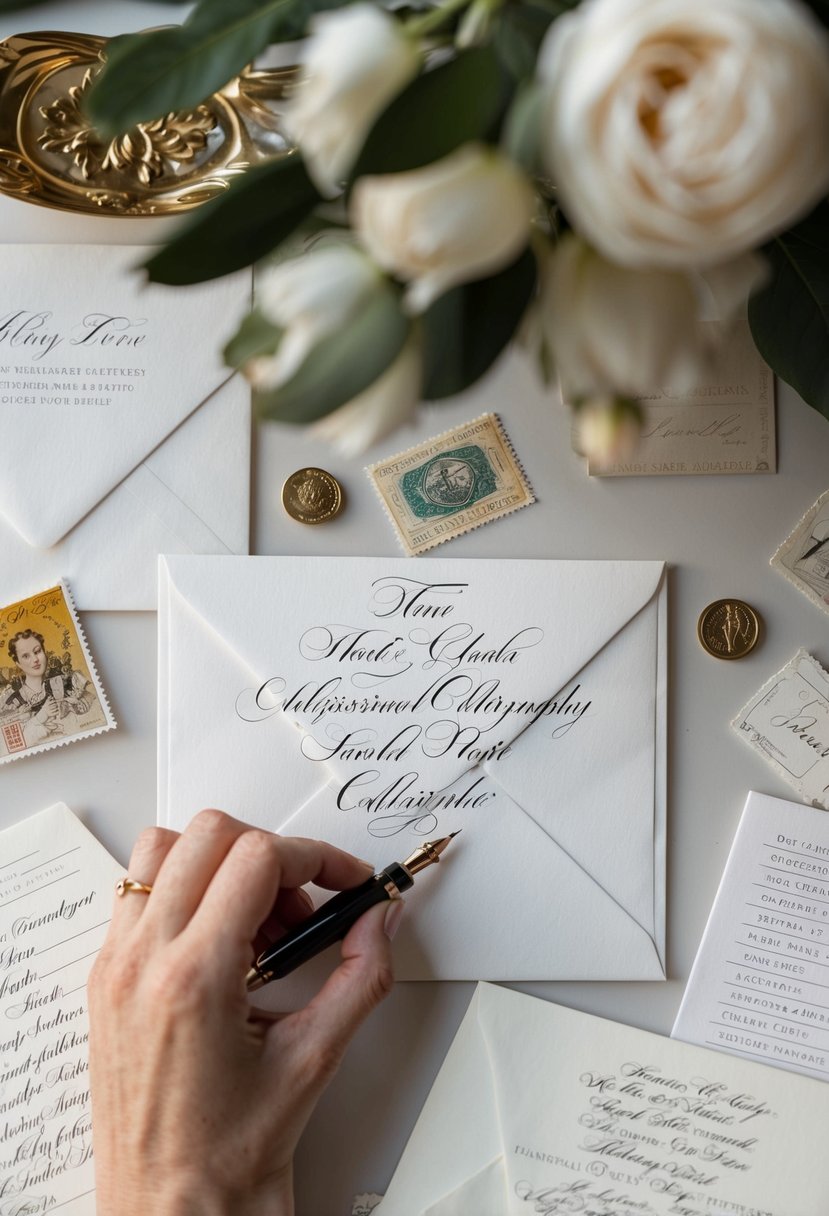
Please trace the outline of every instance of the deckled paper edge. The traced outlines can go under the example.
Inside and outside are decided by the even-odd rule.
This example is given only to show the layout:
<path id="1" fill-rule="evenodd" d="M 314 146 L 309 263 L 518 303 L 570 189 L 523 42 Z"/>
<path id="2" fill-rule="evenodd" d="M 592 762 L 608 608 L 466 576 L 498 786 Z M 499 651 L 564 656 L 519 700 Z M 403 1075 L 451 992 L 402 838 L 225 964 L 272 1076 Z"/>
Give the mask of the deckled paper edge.
<path id="1" fill-rule="evenodd" d="M 786 672 L 805 658 L 811 661 L 829 685 L 829 674 L 815 658 L 804 648 L 800 647 L 792 658 L 766 681 L 749 699 L 729 724 L 746 746 L 750 747 L 754 753 L 760 755 L 789 786 L 805 798 L 801 785 L 792 780 L 792 775 L 772 756 L 753 741 L 752 734 L 757 732 L 743 730 L 741 724 L 745 719 L 746 714 Z M 813 798 L 808 804 L 816 808 L 825 810 L 829 808 Z"/>
<path id="2" fill-rule="evenodd" d="M 783 556 L 790 551 L 794 537 L 805 527 L 810 516 L 815 516 L 825 500 L 829 499 L 829 490 L 827 490 L 807 509 L 769 560 L 769 565 L 800 591 L 806 598 L 825 613 L 829 615 L 829 606 L 814 590 L 808 583 L 801 579 L 783 563 Z"/>
<path id="3" fill-rule="evenodd" d="M 399 544 L 406 557 L 415 557 L 451 540 L 510 515 L 535 503 L 537 499 L 524 467 L 506 431 L 499 415 L 494 412 L 486 412 L 467 421 L 456 425 L 437 435 L 428 437 L 420 442 L 369 465 L 364 470 L 384 511 L 392 526 Z M 458 430 L 484 420 L 492 420 L 516 468 L 527 497 L 526 501 L 517 504 L 496 515 L 469 524 L 450 535 L 443 536 L 415 549 L 409 547 L 399 525 L 381 492 L 374 475 L 376 469 L 390 461 L 398 460 L 422 448 L 425 444 L 436 443 L 448 438 Z"/>
<path id="4" fill-rule="evenodd" d="M 85 661 L 99 697 L 106 719 L 106 725 L 78 732 L 68 737 L 43 742 L 19 752 L 12 753 L 0 759 L 0 766 L 44 752 L 68 745 L 117 729 L 117 722 L 112 711 L 90 649 L 70 590 L 66 581 L 62 579 L 55 585 L 60 587 L 70 612 Z M 23 599 L 29 599 L 43 592 L 35 592 Z"/>

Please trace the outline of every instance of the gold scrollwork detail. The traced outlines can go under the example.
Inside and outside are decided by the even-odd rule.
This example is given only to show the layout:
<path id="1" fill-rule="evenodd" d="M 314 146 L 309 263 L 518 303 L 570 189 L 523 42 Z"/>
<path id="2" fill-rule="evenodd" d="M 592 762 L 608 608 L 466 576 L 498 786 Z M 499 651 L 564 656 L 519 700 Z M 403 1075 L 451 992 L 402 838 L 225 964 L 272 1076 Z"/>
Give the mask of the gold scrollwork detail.
<path id="1" fill-rule="evenodd" d="M 34 192 L 39 188 L 40 182 L 38 176 L 28 162 L 16 153 L 5 149 L 0 149 L 0 189 L 11 194 L 26 195 Z"/>
<path id="2" fill-rule="evenodd" d="M 47 125 L 37 141 L 45 151 L 68 155 L 86 182 L 104 184 L 107 177 L 115 173 L 132 176 L 145 187 L 174 171 L 174 164 L 190 162 L 206 148 L 209 134 L 216 128 L 216 120 L 208 107 L 201 105 L 186 113 L 170 114 L 151 122 L 139 124 L 128 132 L 111 140 L 103 139 L 90 123 L 83 111 L 83 101 L 99 69 L 88 68 L 80 84 L 70 87 L 66 96 L 39 109 Z"/>

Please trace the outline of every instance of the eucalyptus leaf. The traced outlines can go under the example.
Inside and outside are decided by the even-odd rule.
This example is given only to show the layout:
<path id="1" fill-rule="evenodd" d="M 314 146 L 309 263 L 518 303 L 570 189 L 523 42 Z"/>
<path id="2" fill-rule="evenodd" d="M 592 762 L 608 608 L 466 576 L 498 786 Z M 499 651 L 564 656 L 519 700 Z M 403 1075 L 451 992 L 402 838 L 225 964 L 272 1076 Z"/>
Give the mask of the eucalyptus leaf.
<path id="1" fill-rule="evenodd" d="M 258 261 L 294 232 L 321 200 L 298 153 L 284 158 L 258 166 L 234 180 L 226 193 L 200 208 L 172 240 L 145 264 L 151 281 L 172 285 L 190 284 L 220 277 Z"/>
<path id="2" fill-rule="evenodd" d="M 338 7 L 342 0 L 201 0 L 184 25 L 123 37 L 109 51 L 106 65 L 87 97 L 87 113 L 94 124 L 105 136 L 117 136 L 141 121 L 148 121 L 179 110 L 190 110 L 230 81 L 270 44 L 302 38 L 315 11 Z"/>
<path id="3" fill-rule="evenodd" d="M 252 359 L 260 356 L 273 355 L 277 350 L 284 331 L 272 323 L 258 310 L 254 309 L 242 322 L 237 332 L 224 348 L 224 358 L 227 365 L 237 369 L 244 367 Z"/>
<path id="4" fill-rule="evenodd" d="M 749 319 L 754 340 L 762 356 L 778 376 L 794 387 L 804 400 L 829 418 L 829 204 L 822 202 L 806 219 L 767 245 L 763 251 L 771 267 L 771 281 L 749 301 Z"/>
<path id="5" fill-rule="evenodd" d="M 392 173 L 416 169 L 448 155 L 466 142 L 487 138 L 492 135 L 508 101 L 507 79 L 491 46 L 460 52 L 454 59 L 422 74 L 391 102 L 370 131 L 353 171 L 352 180 L 362 175 Z"/>
<path id="6" fill-rule="evenodd" d="M 293 378 L 277 389 L 254 395 L 257 412 L 261 417 L 294 423 L 308 423 L 318 419 L 351 400 L 368 388 L 386 371 L 402 349 L 411 325 L 401 310 L 397 291 L 390 283 L 371 296 L 365 306 L 345 325 L 332 336 L 316 345 Z"/>
<path id="7" fill-rule="evenodd" d="M 438 400 L 455 395 L 476 382 L 492 365 L 515 334 L 533 295 L 537 279 L 537 265 L 532 253 L 528 248 L 515 262 L 496 275 L 455 288 L 436 300 L 421 318 L 424 354 L 424 400 Z"/>

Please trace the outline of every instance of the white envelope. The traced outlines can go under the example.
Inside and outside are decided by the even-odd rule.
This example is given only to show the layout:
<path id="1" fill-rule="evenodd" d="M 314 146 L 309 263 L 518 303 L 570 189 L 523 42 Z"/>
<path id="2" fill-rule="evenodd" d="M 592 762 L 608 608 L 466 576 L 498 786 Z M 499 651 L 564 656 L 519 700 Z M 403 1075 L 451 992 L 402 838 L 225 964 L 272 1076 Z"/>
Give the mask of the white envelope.
<path id="1" fill-rule="evenodd" d="M 159 822 L 180 829 L 202 806 L 213 805 L 282 833 L 325 838 L 381 866 L 406 857 L 425 839 L 464 829 L 439 865 L 419 874 L 395 949 L 400 979 L 664 979 L 666 588 L 662 562 L 582 562 L 431 559 L 414 567 L 402 559 L 166 557 L 161 560 L 159 615 Z M 333 657 L 321 657 L 327 632 L 344 633 Z M 418 601 L 395 610 L 394 597 L 402 586 Z M 363 634 L 353 647 L 350 630 Z"/>
<path id="2" fill-rule="evenodd" d="M 624 1026 L 484 983 L 477 987 L 376 1216 L 562 1216 L 566 1213 L 601 1216 L 724 1216 L 728 1213 L 762 1216 L 825 1216 L 829 1184 L 829 1162 L 823 1145 L 829 1108 L 829 1085 Z"/>
<path id="3" fill-rule="evenodd" d="M 80 609 L 155 609 L 158 553 L 246 553 L 248 545 L 251 425 L 249 389 L 240 377 L 229 377 L 220 352 L 250 302 L 251 280 L 248 273 L 196 287 L 171 289 L 144 284 L 135 269 L 150 251 L 135 246 L 3 246 L 0 299 L 0 393 L 5 439 L 0 448 L 0 543 L 2 603 L 21 597 L 65 577 Z"/>

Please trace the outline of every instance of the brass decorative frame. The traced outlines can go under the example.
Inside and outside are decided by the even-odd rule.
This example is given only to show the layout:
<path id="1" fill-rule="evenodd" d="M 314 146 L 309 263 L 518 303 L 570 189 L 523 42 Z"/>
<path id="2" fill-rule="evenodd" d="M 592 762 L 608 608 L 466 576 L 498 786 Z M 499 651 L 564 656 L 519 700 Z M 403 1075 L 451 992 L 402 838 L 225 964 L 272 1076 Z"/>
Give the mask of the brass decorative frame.
<path id="1" fill-rule="evenodd" d="M 292 147 L 282 125 L 282 106 L 297 72 L 293 67 L 257 71 L 250 69 L 188 113 L 172 114 L 141 125 L 110 141 L 100 137 L 83 114 L 83 97 L 103 64 L 107 39 L 84 34 L 44 32 L 17 35 L 0 43 L 0 193 L 32 203 L 63 210 L 116 217 L 167 216 L 186 212 L 223 192 L 235 177 L 254 164 L 291 154 Z"/>

